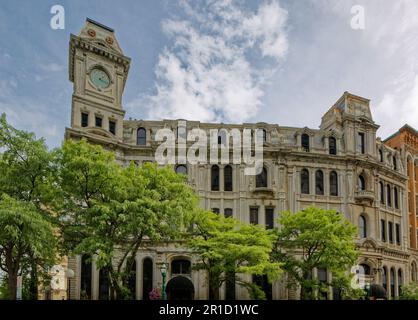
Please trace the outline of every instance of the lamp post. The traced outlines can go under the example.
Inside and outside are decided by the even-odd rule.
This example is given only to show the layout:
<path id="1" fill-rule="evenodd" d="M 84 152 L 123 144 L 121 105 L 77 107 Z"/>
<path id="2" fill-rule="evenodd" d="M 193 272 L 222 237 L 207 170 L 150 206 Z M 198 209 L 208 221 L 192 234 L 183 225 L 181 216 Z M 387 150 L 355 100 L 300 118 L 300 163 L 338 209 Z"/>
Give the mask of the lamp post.
<path id="1" fill-rule="evenodd" d="M 71 269 L 67 269 L 66 271 L 67 283 L 68 291 L 67 296 L 67 300 L 71 300 L 71 280 L 74 276 L 74 271 Z"/>
<path id="2" fill-rule="evenodd" d="M 166 284 L 165 286 L 167 272 L 168 266 L 168 264 L 164 262 L 165 263 L 161 263 L 160 268 L 160 269 L 162 276 L 162 300 L 166 300 Z"/>

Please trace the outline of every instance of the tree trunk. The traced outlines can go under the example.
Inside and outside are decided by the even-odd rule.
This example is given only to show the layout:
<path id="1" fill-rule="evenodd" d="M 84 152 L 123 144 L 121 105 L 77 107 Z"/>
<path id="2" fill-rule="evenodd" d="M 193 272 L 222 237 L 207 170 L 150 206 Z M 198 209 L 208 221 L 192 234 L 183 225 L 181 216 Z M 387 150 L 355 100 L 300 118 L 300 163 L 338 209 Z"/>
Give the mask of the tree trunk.
<path id="1" fill-rule="evenodd" d="M 13 274 L 9 272 L 8 277 L 8 287 L 10 296 L 9 297 L 10 300 L 16 300 L 17 298 L 17 272 L 13 273 Z"/>

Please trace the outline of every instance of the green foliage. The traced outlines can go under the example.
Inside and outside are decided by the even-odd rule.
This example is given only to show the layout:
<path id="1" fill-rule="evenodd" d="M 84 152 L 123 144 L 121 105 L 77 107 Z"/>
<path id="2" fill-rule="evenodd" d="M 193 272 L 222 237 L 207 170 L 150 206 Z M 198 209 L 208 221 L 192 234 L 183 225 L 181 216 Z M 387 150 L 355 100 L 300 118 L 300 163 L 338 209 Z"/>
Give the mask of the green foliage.
<path id="1" fill-rule="evenodd" d="M 403 285 L 401 288 L 401 294 L 399 298 L 401 300 L 418 300 L 418 283 L 414 282 L 411 282 L 411 283 L 407 285 Z"/>
<path id="2" fill-rule="evenodd" d="M 55 222 L 50 213 L 48 204 L 53 197 L 52 179 L 56 169 L 54 165 L 54 152 L 49 152 L 43 139 L 36 139 L 33 134 L 15 129 L 7 123 L 4 113 L 0 118 L 0 196 L 1 218 L 0 267 L 8 273 L 10 296 L 14 298 L 16 289 L 16 278 L 18 273 L 31 278 L 24 283 L 30 284 L 25 289 L 33 299 L 37 299 L 38 277 L 45 274 L 44 269 L 53 262 L 54 247 L 57 243 L 51 233 L 52 227 L 50 222 Z"/>
<path id="3" fill-rule="evenodd" d="M 130 295 L 124 288 L 136 253 L 143 243 L 158 243 L 177 239 L 184 225 L 188 224 L 198 204 L 197 198 L 190 187 L 186 184 L 183 176 L 176 174 L 172 168 L 160 168 L 156 164 L 146 163 L 140 168 L 132 163 L 123 169 L 116 161 L 113 154 L 99 146 L 90 144 L 83 140 L 78 142 L 66 141 L 59 156 L 59 176 L 56 184 L 60 186 L 60 197 L 64 200 L 56 202 L 56 210 L 60 212 L 62 228 L 67 248 L 75 253 L 97 255 L 96 264 L 98 268 L 106 268 L 109 272 L 112 294 L 112 298 L 124 298 Z M 118 261 L 114 260 L 118 253 Z"/>
<path id="4" fill-rule="evenodd" d="M 44 267 L 51 266 L 55 259 L 56 238 L 54 235 L 52 226 L 32 203 L 14 199 L 4 193 L 0 198 L 0 238 L 1 269 L 8 273 L 8 279 L 14 283 L 9 283 L 9 287 L 11 294 L 15 294 L 15 283 L 17 275 L 25 264 L 30 265 L 32 261 L 36 261 L 36 264 Z"/>
<path id="5" fill-rule="evenodd" d="M 290 276 L 290 285 L 301 285 L 301 299 L 317 299 L 317 291 L 325 292 L 330 284 L 339 287 L 349 295 L 356 295 L 350 289 L 350 276 L 347 271 L 356 263 L 358 254 L 355 246 L 356 228 L 341 215 L 332 210 L 324 210 L 319 208 L 311 207 L 296 213 L 282 212 L 279 218 L 280 230 L 277 230 L 275 245 L 272 257 L 276 261 L 283 263 L 283 268 Z M 322 283 L 312 276 L 313 268 L 325 268 L 334 274 L 333 283 Z"/>
<path id="6" fill-rule="evenodd" d="M 255 225 L 243 224 L 232 218 L 226 218 L 208 211 L 199 210 L 195 217 L 193 230 L 187 242 L 187 246 L 191 248 L 193 252 L 199 256 L 200 261 L 194 268 L 208 271 L 210 288 L 213 298 L 217 300 L 220 286 L 227 280 L 227 274 L 242 274 L 267 275 L 270 282 L 276 279 L 281 275 L 280 263 L 271 262 L 270 257 L 273 235 L 260 226 Z M 247 288 L 254 298 L 263 298 L 264 294 L 258 287 L 246 282 L 238 276 L 236 279 L 237 283 Z"/>

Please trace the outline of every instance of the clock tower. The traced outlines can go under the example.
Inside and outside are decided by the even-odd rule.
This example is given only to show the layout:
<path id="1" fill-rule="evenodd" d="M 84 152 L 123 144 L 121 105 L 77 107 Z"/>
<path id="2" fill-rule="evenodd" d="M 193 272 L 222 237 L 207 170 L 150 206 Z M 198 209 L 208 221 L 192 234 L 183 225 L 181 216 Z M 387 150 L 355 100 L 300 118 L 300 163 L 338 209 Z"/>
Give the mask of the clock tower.
<path id="1" fill-rule="evenodd" d="M 130 65 L 130 59 L 124 55 L 115 36 L 114 30 L 95 21 L 87 18 L 86 22 L 78 36 L 71 34 L 69 49 L 69 78 L 73 83 L 71 123 L 71 131 L 79 132 L 83 135 L 93 135 L 97 140 L 101 137 L 112 140 L 121 141 L 123 136 L 123 120 L 125 112 L 122 107 L 122 97 Z"/>

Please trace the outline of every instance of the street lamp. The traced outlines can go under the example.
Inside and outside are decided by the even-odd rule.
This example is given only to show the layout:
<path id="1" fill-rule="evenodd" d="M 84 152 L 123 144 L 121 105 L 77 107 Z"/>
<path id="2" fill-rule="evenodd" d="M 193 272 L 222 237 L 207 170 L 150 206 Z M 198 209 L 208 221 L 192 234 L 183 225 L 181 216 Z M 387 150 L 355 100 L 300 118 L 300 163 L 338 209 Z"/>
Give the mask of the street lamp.
<path id="1" fill-rule="evenodd" d="M 165 281 L 166 283 L 166 277 L 168 268 L 168 264 L 164 262 L 160 264 L 160 269 L 162 276 L 162 300 L 166 300 L 166 286 Z"/>
<path id="2" fill-rule="evenodd" d="M 67 300 L 71 300 L 71 287 L 70 289 L 71 284 L 71 280 L 74 276 L 75 275 L 73 270 L 71 269 L 67 269 L 66 272 L 68 291 L 67 296 Z"/>

